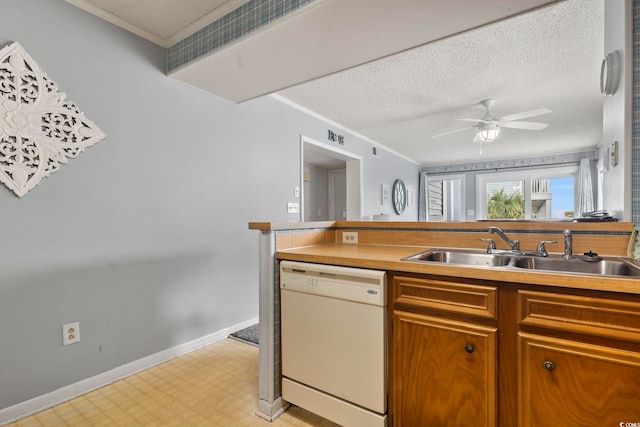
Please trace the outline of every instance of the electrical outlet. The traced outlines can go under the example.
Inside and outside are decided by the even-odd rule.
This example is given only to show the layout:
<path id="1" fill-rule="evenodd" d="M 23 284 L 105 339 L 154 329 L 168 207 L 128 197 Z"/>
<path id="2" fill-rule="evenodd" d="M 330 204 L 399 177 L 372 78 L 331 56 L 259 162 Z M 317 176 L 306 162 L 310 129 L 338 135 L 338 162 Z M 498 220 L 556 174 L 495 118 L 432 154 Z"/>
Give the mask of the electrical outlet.
<path id="1" fill-rule="evenodd" d="M 356 232 L 343 232 L 342 235 L 343 239 L 343 243 L 354 244 L 358 244 L 358 233 Z"/>
<path id="2" fill-rule="evenodd" d="M 80 340 L 79 322 L 73 322 L 75 323 L 66 324 L 62 326 L 63 340 L 63 344 L 64 346 L 79 342 Z"/>

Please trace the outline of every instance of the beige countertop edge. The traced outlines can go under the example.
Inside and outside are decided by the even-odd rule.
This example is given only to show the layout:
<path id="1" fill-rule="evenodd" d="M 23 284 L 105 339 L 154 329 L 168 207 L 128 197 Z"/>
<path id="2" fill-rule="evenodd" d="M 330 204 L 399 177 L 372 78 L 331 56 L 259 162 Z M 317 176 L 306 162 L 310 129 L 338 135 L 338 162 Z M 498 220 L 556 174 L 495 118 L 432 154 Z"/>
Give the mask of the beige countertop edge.
<path id="1" fill-rule="evenodd" d="M 428 229 L 426 230 L 443 229 L 451 230 L 462 229 L 484 230 L 490 225 L 498 226 L 507 230 L 512 229 L 538 231 L 543 230 L 559 230 L 568 229 L 576 231 L 596 232 L 600 231 L 632 233 L 634 224 L 629 222 L 562 222 L 540 221 L 486 221 L 464 222 L 402 222 L 346 221 L 319 221 L 317 222 L 249 222 L 248 226 L 249 230 L 272 231 L 299 230 L 303 229 L 324 228 L 347 229 L 373 229 L 382 230 L 386 229 L 395 230 L 408 229 L 413 230 Z"/>
<path id="2" fill-rule="evenodd" d="M 428 249 L 427 247 L 371 245 L 323 244 L 277 251 L 278 260 L 287 260 L 337 265 L 351 267 L 376 269 L 390 271 L 458 277 L 503 282 L 518 283 L 547 286 L 623 293 L 640 294 L 640 279 L 635 279 L 533 271 L 514 270 L 513 268 L 493 267 L 478 267 L 401 261 L 401 259 Z"/>
<path id="3" fill-rule="evenodd" d="M 257 230 L 265 232 L 270 231 L 297 230 L 306 229 L 329 228 L 334 227 L 336 223 L 333 221 L 319 221 L 317 222 L 249 222 L 248 227 L 251 230 Z"/>

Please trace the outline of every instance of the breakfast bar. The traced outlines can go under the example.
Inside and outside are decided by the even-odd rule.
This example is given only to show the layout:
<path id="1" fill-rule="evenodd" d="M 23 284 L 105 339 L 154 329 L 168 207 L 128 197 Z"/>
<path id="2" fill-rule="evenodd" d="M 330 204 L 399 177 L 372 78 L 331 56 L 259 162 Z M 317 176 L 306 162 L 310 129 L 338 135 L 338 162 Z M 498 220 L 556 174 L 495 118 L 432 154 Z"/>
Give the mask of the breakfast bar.
<path id="1" fill-rule="evenodd" d="M 272 393 L 261 397 L 260 408 L 263 418 L 275 418 L 287 405 L 280 397 L 278 263 L 283 260 L 385 271 L 388 279 L 389 351 L 389 419 L 397 425 L 409 425 L 450 415 L 446 407 L 434 404 L 435 413 L 428 413 L 420 406 L 407 405 L 426 384 L 415 384 L 408 389 L 402 377 L 411 364 L 423 359 L 422 351 L 413 344 L 416 334 L 453 333 L 450 339 L 470 340 L 456 335 L 459 331 L 483 338 L 466 349 L 479 357 L 478 346 L 484 346 L 482 369 L 477 370 L 476 385 L 458 384 L 457 392 L 473 393 L 478 402 L 469 413 L 457 408 L 458 416 L 484 417 L 486 425 L 516 425 L 532 419 L 543 399 L 526 384 L 538 373 L 525 358 L 535 354 L 539 346 L 579 357 L 590 355 L 582 363 L 594 363 L 606 354 L 609 374 L 620 369 L 633 386 L 640 378 L 640 281 L 638 276 L 596 274 L 521 268 L 512 266 L 462 265 L 453 263 L 413 261 L 405 259 L 431 249 L 487 253 L 488 226 L 498 227 L 528 251 L 535 249 L 540 241 L 560 241 L 547 244 L 549 259 L 559 259 L 563 253 L 562 236 L 568 229 L 573 237 L 573 258 L 577 261 L 587 253 L 602 259 L 617 259 L 637 266 L 627 255 L 634 224 L 621 222 L 602 223 L 497 221 L 464 223 L 347 222 L 299 223 L 251 223 L 250 228 L 261 231 L 261 299 L 262 340 L 273 343 L 261 350 L 260 365 L 261 390 Z M 441 354 L 442 359 L 466 361 L 466 354 Z M 503 240 L 496 239 L 498 253 L 510 249 Z M 624 400 L 616 410 L 622 415 L 632 404 Z M 576 400 L 574 409 L 587 410 Z M 549 389 L 548 394 L 566 391 Z M 635 367 L 630 372 L 627 362 Z M 482 393 L 476 388 L 482 383 Z"/>

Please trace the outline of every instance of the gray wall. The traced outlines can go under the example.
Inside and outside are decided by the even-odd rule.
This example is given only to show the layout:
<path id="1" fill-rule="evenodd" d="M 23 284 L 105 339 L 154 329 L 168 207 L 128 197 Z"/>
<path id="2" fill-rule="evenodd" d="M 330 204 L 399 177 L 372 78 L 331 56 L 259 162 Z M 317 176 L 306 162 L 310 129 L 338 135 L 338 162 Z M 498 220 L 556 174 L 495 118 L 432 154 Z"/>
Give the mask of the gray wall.
<path id="1" fill-rule="evenodd" d="M 365 155 L 363 200 L 365 220 L 371 220 L 372 215 L 391 214 L 391 221 L 418 221 L 418 181 L 420 166 L 408 162 L 381 149 L 381 154 L 380 158 L 370 156 L 370 146 L 367 145 Z M 382 206 L 382 193 L 381 189 L 382 183 L 392 188 L 395 179 L 402 179 L 407 189 L 413 192 L 412 206 L 408 206 L 401 215 L 397 215 L 394 210 L 392 201 L 386 206 Z"/>
<path id="2" fill-rule="evenodd" d="M 330 218 L 337 220 L 345 220 L 346 216 L 347 206 L 346 201 L 347 197 L 346 192 L 347 185 L 346 176 L 346 169 L 330 171 L 329 174 L 332 178 L 333 186 L 333 217 L 330 211 Z"/>
<path id="3" fill-rule="evenodd" d="M 329 216 L 328 207 L 328 170 L 317 165 L 305 163 L 304 168 L 304 173 L 309 175 L 309 181 L 304 180 L 304 221 L 323 221 L 328 220 Z"/>
<path id="4" fill-rule="evenodd" d="M 258 234 L 247 227 L 247 222 L 299 220 L 286 212 L 287 202 L 294 201 L 293 188 L 300 183 L 300 133 L 322 141 L 329 126 L 268 97 L 237 105 L 165 76 L 165 50 L 59 0 L 2 0 L 0 42 L 18 41 L 59 86 L 108 137 L 68 163 L 21 199 L 1 187 L 0 258 L 0 408 L 4 408 L 168 348 L 202 337 L 258 316 Z M 417 189 L 418 166 L 383 151 L 383 159 L 369 157 L 370 144 L 346 132 L 344 149 L 364 156 L 364 214 L 379 213 L 379 185 L 400 177 Z M 81 343 L 61 347 L 61 324 L 76 321 L 81 324 Z M 415 218 L 415 204 L 403 217 Z"/>

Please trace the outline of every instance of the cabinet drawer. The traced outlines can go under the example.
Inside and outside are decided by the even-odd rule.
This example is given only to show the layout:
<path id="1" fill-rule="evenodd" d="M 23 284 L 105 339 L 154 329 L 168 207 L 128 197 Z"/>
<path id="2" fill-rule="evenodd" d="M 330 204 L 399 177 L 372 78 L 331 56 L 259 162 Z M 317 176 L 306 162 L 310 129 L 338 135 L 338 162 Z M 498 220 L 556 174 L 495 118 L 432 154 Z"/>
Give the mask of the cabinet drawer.
<path id="1" fill-rule="evenodd" d="M 519 310 L 518 317 L 520 325 L 534 326 L 617 339 L 640 342 L 640 303 L 602 298 L 558 294 L 520 290 L 518 292 Z"/>
<path id="2" fill-rule="evenodd" d="M 497 287 L 454 282 L 396 276 L 394 280 L 394 307 L 403 306 L 407 308 L 430 309 L 470 315 L 490 319 L 497 319 Z"/>

